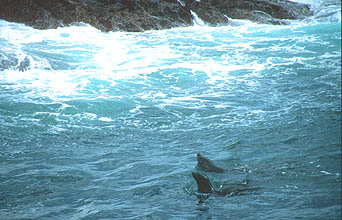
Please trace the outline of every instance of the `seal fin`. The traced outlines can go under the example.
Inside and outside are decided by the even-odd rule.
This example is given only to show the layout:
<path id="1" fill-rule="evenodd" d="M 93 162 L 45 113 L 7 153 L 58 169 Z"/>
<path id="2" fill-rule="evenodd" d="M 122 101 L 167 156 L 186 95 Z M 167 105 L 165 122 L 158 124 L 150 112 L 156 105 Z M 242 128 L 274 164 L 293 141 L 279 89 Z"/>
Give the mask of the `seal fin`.
<path id="1" fill-rule="evenodd" d="M 192 175 L 196 182 L 198 187 L 198 192 L 205 193 L 213 193 L 214 191 L 214 189 L 209 179 L 206 175 L 194 172 L 192 172 Z"/>
<path id="2" fill-rule="evenodd" d="M 224 171 L 225 170 L 215 165 L 212 161 L 207 158 L 203 156 L 199 153 L 197 153 L 197 156 L 196 156 L 198 164 L 197 165 L 198 168 L 205 171 L 212 172 L 223 173 Z"/>

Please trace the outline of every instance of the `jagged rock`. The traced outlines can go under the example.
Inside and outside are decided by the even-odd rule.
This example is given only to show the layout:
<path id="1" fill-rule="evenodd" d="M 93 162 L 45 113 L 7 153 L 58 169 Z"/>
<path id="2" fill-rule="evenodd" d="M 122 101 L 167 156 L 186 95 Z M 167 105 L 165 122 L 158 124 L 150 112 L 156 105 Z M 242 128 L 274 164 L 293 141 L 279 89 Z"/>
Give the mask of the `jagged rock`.
<path id="1" fill-rule="evenodd" d="M 192 10 L 203 20 L 207 23 L 213 25 L 229 23 L 229 18 L 238 19 L 245 19 L 260 23 L 275 24 L 287 24 L 287 22 L 281 19 L 302 19 L 313 14 L 308 5 L 288 1 L 282 0 L 220 0 L 201 0 L 200 2 L 195 0 L 185 0 L 186 5 Z"/>
<path id="2" fill-rule="evenodd" d="M 284 0 L 184 0 L 180 1 L 176 0 L 142 0 L 140 1 L 132 0 L 41 0 L 0 0 L 0 18 L 10 21 L 21 22 L 36 28 L 41 29 L 55 28 L 61 26 L 68 25 L 77 22 L 82 22 L 87 23 L 103 31 L 143 31 L 153 29 L 162 29 L 183 26 L 188 26 L 192 24 L 192 18 L 191 11 L 193 11 L 203 20 L 209 25 L 229 24 L 229 18 L 248 19 L 256 22 L 276 24 L 287 24 L 281 19 L 302 19 L 308 16 L 312 15 L 312 13 L 307 5 L 291 2 Z"/>

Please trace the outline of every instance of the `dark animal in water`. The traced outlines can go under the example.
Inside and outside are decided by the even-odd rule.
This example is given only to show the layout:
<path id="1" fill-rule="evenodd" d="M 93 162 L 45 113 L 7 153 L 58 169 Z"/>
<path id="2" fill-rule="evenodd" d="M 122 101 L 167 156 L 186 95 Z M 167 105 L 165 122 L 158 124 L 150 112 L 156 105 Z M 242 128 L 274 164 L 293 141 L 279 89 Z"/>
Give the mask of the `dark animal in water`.
<path id="1" fill-rule="evenodd" d="M 216 189 L 212 184 L 209 178 L 205 175 L 200 173 L 194 172 L 192 172 L 192 175 L 196 182 L 198 187 L 198 192 L 207 194 L 212 193 L 213 193 L 224 196 L 227 195 L 238 195 L 245 191 L 249 191 L 257 189 L 258 188 L 247 188 L 247 184 L 240 184 L 234 185 L 230 187 L 221 189 Z"/>
<path id="2" fill-rule="evenodd" d="M 199 153 L 197 153 L 197 163 L 198 161 L 197 167 L 201 170 L 209 172 L 212 172 L 223 173 L 225 170 L 215 165 L 212 161 L 207 158 L 203 156 Z"/>

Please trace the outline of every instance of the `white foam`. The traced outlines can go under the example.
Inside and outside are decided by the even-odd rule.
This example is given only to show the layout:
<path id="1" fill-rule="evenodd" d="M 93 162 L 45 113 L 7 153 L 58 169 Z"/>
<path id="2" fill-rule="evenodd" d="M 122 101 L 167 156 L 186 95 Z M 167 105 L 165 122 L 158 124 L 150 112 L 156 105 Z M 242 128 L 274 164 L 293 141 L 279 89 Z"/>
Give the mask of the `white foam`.
<path id="1" fill-rule="evenodd" d="M 196 13 L 191 10 L 190 11 L 193 18 L 193 23 L 195 27 L 200 26 L 205 26 L 205 22 L 201 19 L 200 19 Z"/>
<path id="2" fill-rule="evenodd" d="M 327 175 L 331 175 L 332 173 L 322 170 L 323 171 L 319 171 L 322 173 Z"/>
<path id="3" fill-rule="evenodd" d="M 113 119 L 106 117 L 102 117 L 98 118 L 98 120 L 106 122 L 112 122 L 113 120 Z"/>

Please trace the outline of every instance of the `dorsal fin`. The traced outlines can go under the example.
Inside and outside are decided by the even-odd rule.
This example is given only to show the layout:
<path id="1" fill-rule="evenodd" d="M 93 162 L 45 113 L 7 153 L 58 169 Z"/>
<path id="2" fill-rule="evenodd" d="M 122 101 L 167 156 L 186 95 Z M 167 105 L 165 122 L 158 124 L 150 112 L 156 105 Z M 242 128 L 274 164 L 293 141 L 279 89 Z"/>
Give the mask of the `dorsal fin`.
<path id="1" fill-rule="evenodd" d="M 225 170 L 215 165 L 212 161 L 207 158 L 203 156 L 199 153 L 197 153 L 197 156 L 196 156 L 198 164 L 197 163 L 198 168 L 205 171 L 212 172 L 223 173 L 224 171 Z"/>
<path id="2" fill-rule="evenodd" d="M 212 185 L 209 179 L 206 175 L 195 172 L 192 172 L 192 175 L 193 177 L 196 181 L 198 188 L 198 192 L 205 193 L 213 193 L 215 190 Z"/>

